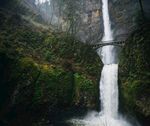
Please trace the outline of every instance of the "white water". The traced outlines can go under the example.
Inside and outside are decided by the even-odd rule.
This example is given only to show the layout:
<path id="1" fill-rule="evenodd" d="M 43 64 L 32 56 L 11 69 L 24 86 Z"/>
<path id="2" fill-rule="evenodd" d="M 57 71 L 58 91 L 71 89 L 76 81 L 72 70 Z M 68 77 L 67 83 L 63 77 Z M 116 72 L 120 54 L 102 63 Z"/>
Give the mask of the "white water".
<path id="1" fill-rule="evenodd" d="M 83 119 L 73 119 L 72 121 L 75 126 L 131 126 L 128 122 L 119 115 L 118 110 L 118 65 L 116 62 L 116 55 L 114 49 L 116 47 L 112 46 L 105 46 L 98 50 L 98 54 L 100 55 L 102 62 L 103 60 L 104 66 L 101 74 L 100 87 L 100 91 L 101 111 L 100 113 L 94 112 L 90 113 Z M 111 26 L 109 17 L 108 4 L 108 0 L 102 0 L 103 6 L 103 16 L 104 28 L 104 32 L 103 41 L 108 41 L 113 40 L 113 34 L 111 30 Z"/>
<path id="2" fill-rule="evenodd" d="M 110 65 L 104 65 L 101 76 L 100 87 L 100 94 L 101 108 L 101 112 L 102 114 L 107 116 L 108 117 L 112 117 L 117 118 L 118 114 L 118 83 L 117 85 L 118 79 L 118 64 L 112 64 Z"/>
<path id="3" fill-rule="evenodd" d="M 50 4 L 50 0 L 35 0 L 35 3 L 36 5 L 46 3 L 46 1 L 49 5 Z"/>
<path id="4" fill-rule="evenodd" d="M 118 83 L 118 64 L 114 64 L 115 56 L 113 51 L 114 47 L 115 46 L 103 46 L 101 52 L 98 52 L 101 57 L 102 61 L 103 61 L 104 65 L 101 75 L 100 88 L 100 93 L 101 109 L 101 113 L 106 116 L 113 117 L 117 117 L 118 115 Z M 104 32 L 103 41 L 108 41 L 113 40 L 113 36 L 112 34 L 110 21 L 109 16 L 108 4 L 108 0 L 102 0 L 103 8 L 103 16 L 104 28 Z"/>

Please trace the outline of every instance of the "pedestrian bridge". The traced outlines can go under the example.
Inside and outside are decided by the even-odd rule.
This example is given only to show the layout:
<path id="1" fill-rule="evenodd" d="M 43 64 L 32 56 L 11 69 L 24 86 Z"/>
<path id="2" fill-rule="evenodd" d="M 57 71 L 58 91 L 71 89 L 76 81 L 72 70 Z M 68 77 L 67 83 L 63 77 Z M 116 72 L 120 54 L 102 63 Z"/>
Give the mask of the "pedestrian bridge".
<path id="1" fill-rule="evenodd" d="M 106 46 L 113 45 L 114 46 L 123 47 L 125 45 L 125 41 L 118 41 L 113 40 L 109 41 L 101 41 L 101 42 L 97 44 L 93 44 L 92 47 L 95 49 L 97 49 L 101 47 Z"/>
<path id="2" fill-rule="evenodd" d="M 91 40 L 90 46 L 94 47 L 93 48 L 93 49 L 97 49 L 102 47 L 105 46 L 109 46 L 110 45 L 119 47 L 123 47 L 124 46 L 126 41 L 129 36 L 129 34 L 119 34 L 121 35 L 116 35 L 114 40 L 103 41 L 102 39 L 102 35 L 100 38 L 93 40 Z"/>

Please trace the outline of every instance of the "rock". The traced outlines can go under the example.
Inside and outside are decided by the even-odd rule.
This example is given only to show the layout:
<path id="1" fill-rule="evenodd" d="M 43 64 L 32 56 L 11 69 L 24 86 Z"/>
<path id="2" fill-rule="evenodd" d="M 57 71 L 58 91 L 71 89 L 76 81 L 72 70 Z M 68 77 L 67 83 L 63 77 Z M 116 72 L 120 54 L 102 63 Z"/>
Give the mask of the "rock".
<path id="1" fill-rule="evenodd" d="M 150 25 L 145 23 L 143 23 L 145 24 L 141 27 L 131 35 L 123 49 L 120 59 L 120 72 L 119 72 L 121 83 L 121 89 L 123 102 L 125 111 L 128 111 L 128 113 L 132 114 L 138 118 L 141 123 L 143 123 L 143 125 L 148 126 L 150 122 L 149 123 L 150 115 L 150 106 L 149 108 L 150 102 L 150 94 L 149 96 L 150 90 L 150 71 L 149 73 L 150 63 L 149 58 L 150 52 L 149 50 L 150 46 L 149 42 L 148 42 L 150 38 L 149 36 L 150 32 Z"/>

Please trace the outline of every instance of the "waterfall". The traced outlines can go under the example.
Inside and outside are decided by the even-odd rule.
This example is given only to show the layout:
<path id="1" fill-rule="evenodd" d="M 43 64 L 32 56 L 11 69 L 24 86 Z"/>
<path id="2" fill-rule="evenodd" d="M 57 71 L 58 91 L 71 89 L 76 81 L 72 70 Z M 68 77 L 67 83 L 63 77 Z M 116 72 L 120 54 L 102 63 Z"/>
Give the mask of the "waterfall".
<path id="1" fill-rule="evenodd" d="M 98 52 L 101 57 L 102 61 L 103 61 L 104 65 L 101 75 L 100 88 L 100 93 L 101 109 L 101 113 L 106 116 L 115 117 L 117 117 L 118 113 L 118 86 L 117 81 L 118 83 L 118 64 L 114 64 L 115 58 L 114 51 L 113 53 L 114 47 L 112 46 L 104 46 L 101 51 Z M 107 42 L 108 41 L 113 40 L 113 34 L 112 36 L 111 26 L 109 18 L 108 4 L 108 0 L 102 0 L 103 8 L 102 6 L 103 13 L 104 31 L 103 41 Z"/>
<path id="2" fill-rule="evenodd" d="M 120 119 L 119 117 L 118 108 L 118 99 L 119 101 L 118 92 L 118 65 L 115 48 L 113 45 L 107 45 L 109 46 L 105 46 L 98 50 L 98 54 L 99 54 L 104 65 L 101 73 L 100 86 L 99 85 L 100 91 L 100 95 L 101 107 L 100 105 L 101 110 L 100 115 L 101 121 L 97 123 L 101 124 L 99 125 L 118 126 L 130 126 L 124 119 Z M 109 15 L 109 11 L 108 0 L 102 0 L 102 10 L 103 14 L 104 30 L 104 35 L 102 39 L 102 41 L 106 42 L 109 41 L 113 40 L 113 33 L 111 29 L 111 25 Z"/>
<path id="3" fill-rule="evenodd" d="M 115 117 L 117 117 L 118 113 L 118 83 L 117 85 L 118 78 L 117 80 L 118 74 L 118 65 L 116 64 L 112 64 L 108 65 L 104 65 L 101 76 L 100 87 L 100 93 L 101 109 L 101 113 L 106 116 Z"/>
<path id="4" fill-rule="evenodd" d="M 109 46 L 104 46 L 96 51 L 98 52 L 98 53 L 104 65 L 101 73 L 100 86 L 99 85 L 100 91 L 100 99 L 101 103 L 100 107 L 101 111 L 99 113 L 95 112 L 91 112 L 83 119 L 72 119 L 71 122 L 76 126 L 131 126 L 118 112 L 118 88 L 118 64 L 116 52 L 116 47 L 115 47 L 112 45 L 107 45 Z M 111 26 L 109 17 L 108 0 L 102 0 L 103 8 L 102 6 L 103 13 L 104 31 L 104 35 L 102 39 L 102 41 L 106 42 L 109 41 L 113 40 L 113 33 L 111 29 Z"/>

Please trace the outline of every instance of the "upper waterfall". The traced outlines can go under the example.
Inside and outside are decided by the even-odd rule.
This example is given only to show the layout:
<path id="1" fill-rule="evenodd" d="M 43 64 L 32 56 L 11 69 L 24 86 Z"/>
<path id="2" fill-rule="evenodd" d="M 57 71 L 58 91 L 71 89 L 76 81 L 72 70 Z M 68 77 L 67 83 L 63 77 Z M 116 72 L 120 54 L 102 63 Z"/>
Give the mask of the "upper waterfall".
<path id="1" fill-rule="evenodd" d="M 102 0 L 103 8 L 102 6 L 103 16 L 104 30 L 103 42 L 104 41 L 106 41 L 113 40 L 113 36 L 111 28 L 110 20 L 109 15 L 108 2 L 108 0 Z"/>
<path id="2" fill-rule="evenodd" d="M 103 16 L 104 32 L 104 34 L 102 40 L 103 41 L 107 42 L 108 41 L 113 40 L 113 33 L 111 29 L 111 25 L 109 16 L 108 1 L 109 0 L 102 0 L 102 4 L 103 4 L 102 8 Z M 100 55 L 101 59 L 102 60 L 104 64 L 111 64 L 116 62 L 116 52 L 114 46 L 105 46 L 101 48 L 97 51 L 99 51 L 98 54 Z"/>

